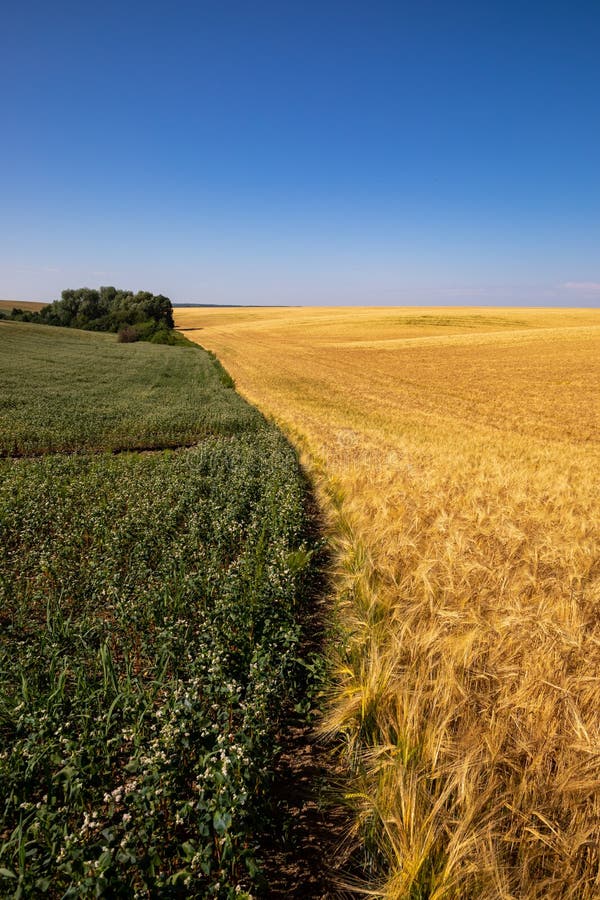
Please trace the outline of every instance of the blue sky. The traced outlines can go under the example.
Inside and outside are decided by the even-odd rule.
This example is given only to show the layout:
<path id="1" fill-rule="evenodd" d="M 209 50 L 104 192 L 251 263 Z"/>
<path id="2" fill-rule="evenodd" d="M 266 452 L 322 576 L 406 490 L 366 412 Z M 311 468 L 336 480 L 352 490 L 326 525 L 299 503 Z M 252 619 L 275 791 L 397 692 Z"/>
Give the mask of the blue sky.
<path id="1" fill-rule="evenodd" d="M 0 152 L 0 298 L 53 300 L 64 287 L 108 285 L 166 293 L 176 302 L 243 303 L 600 305 L 600 5 L 596 2 L 381 2 L 197 0 L 193 2 L 18 3 L 6 0 L 0 33 L 0 97 L 3 129 Z"/>

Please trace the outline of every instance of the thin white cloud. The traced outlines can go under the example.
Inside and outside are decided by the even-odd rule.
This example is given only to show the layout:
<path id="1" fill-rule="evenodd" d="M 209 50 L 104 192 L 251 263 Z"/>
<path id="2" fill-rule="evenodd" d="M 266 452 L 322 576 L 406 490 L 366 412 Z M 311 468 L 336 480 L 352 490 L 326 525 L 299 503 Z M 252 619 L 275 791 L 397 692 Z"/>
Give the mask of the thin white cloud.
<path id="1" fill-rule="evenodd" d="M 566 289 L 582 293 L 600 293 L 600 282 L 567 282 L 560 285 Z"/>

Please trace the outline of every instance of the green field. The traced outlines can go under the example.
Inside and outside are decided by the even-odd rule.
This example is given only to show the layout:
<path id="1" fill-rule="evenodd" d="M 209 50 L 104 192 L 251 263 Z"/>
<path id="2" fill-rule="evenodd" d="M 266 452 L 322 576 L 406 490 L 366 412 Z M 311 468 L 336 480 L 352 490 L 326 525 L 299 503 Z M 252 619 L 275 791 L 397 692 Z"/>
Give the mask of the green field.
<path id="1" fill-rule="evenodd" d="M 114 337 L 2 322 L 0 326 L 2 393 L 0 492 L 0 893 L 2 897 L 169 897 L 242 896 L 256 881 L 255 837 L 262 817 L 278 727 L 285 704 L 298 699 L 300 618 L 311 553 L 306 541 L 305 488 L 293 453 L 278 432 L 236 394 L 219 365 L 198 348 L 116 344 Z M 195 447 L 117 454 L 96 451 L 154 446 L 160 448 L 194 442 Z"/>
<path id="2" fill-rule="evenodd" d="M 232 382 L 210 356 L 189 345 L 174 348 L 138 343 L 134 345 L 118 344 L 114 336 L 79 331 L 0 321 L 0 455 L 24 455 L 44 453 L 49 451 L 147 449 L 188 445 L 209 434 L 235 434 L 263 426 L 260 417 L 231 390 Z"/>

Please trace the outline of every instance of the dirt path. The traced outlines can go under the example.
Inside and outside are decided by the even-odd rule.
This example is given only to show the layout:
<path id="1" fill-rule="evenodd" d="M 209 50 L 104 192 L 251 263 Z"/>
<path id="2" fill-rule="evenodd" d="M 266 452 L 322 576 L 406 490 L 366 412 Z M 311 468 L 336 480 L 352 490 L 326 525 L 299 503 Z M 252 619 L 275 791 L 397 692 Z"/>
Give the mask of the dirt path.
<path id="1" fill-rule="evenodd" d="M 343 888 L 342 884 L 351 880 L 351 872 L 358 876 L 358 870 L 347 838 L 353 822 L 349 809 L 342 802 L 347 776 L 332 748 L 318 732 L 318 716 L 310 725 L 297 714 L 291 712 L 279 735 L 281 752 L 276 762 L 271 793 L 273 826 L 262 842 L 259 853 L 267 884 L 259 899 L 294 898 L 298 900 L 347 900 L 358 895 Z M 321 558 L 313 567 L 303 615 L 304 637 L 300 653 L 305 660 L 313 654 L 325 654 L 331 607 L 330 561 L 328 548 L 322 544 Z M 307 515 L 315 545 L 325 535 L 325 525 L 307 476 Z"/>
<path id="2" fill-rule="evenodd" d="M 261 848 L 265 874 L 268 887 L 262 896 L 267 900 L 279 898 L 296 898 L 300 900 L 340 900 L 353 896 L 339 886 L 347 871 L 348 855 L 345 840 L 349 823 L 349 814 L 336 796 L 336 780 L 341 782 L 343 773 L 336 768 L 331 749 L 324 744 L 311 726 L 291 725 L 284 737 L 284 746 L 275 770 L 274 799 L 275 814 L 273 830 L 268 842 Z"/>

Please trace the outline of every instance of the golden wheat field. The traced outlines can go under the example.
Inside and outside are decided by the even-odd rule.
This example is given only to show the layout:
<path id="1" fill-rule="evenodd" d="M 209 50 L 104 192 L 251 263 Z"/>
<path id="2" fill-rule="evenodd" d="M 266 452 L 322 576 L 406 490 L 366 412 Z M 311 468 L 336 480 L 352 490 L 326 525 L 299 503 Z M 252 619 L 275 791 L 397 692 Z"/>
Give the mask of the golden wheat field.
<path id="1" fill-rule="evenodd" d="M 338 615 L 343 631 L 327 727 L 342 739 L 350 771 L 357 832 L 371 849 L 375 867 L 369 887 L 374 897 L 440 900 L 444 898 L 582 898 L 600 898 L 600 310 L 456 309 L 408 308 L 188 309 L 177 310 L 176 322 L 189 337 L 217 353 L 243 394 L 279 423 L 304 454 L 327 510 L 338 553 L 336 583 Z"/>
<path id="2" fill-rule="evenodd" d="M 39 310 L 45 305 L 43 302 L 31 301 L 24 301 L 0 300 L 0 311 L 9 312 L 14 308 L 23 309 L 34 312 Z"/>

